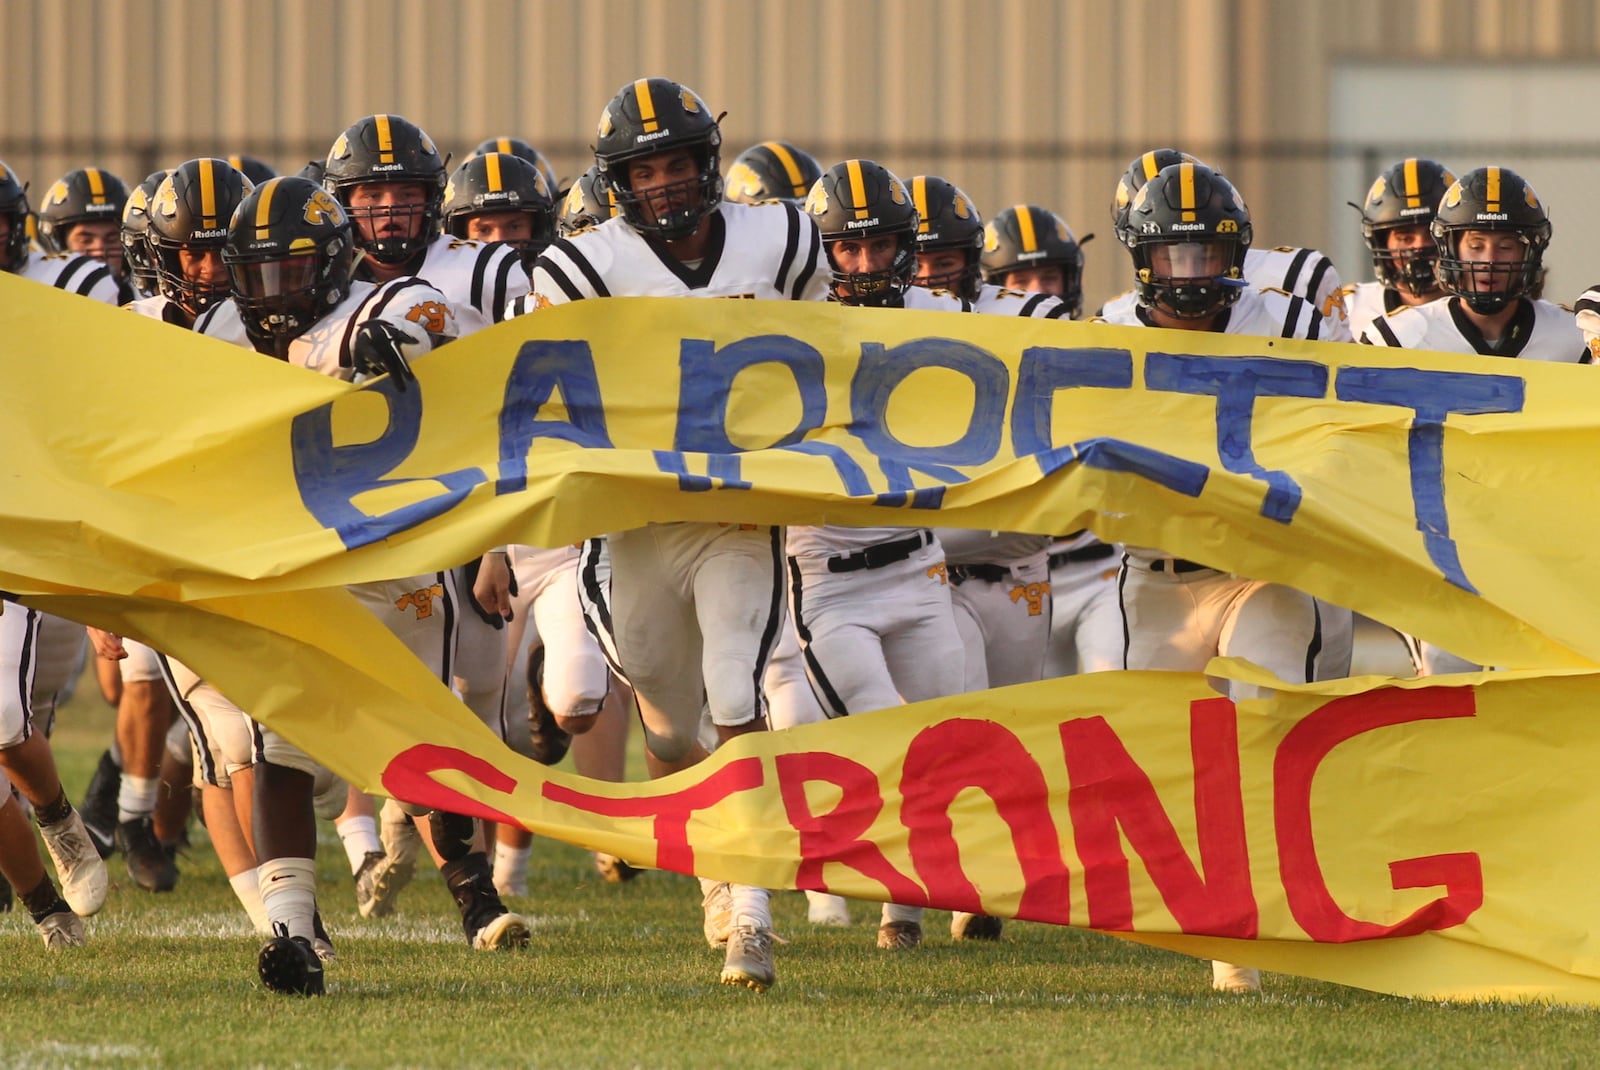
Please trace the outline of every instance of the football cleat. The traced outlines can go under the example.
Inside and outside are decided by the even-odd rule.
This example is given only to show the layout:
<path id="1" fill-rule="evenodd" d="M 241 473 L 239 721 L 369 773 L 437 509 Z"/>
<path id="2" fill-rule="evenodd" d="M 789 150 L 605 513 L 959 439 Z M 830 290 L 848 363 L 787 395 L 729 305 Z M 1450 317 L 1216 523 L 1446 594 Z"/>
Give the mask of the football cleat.
<path id="1" fill-rule="evenodd" d="M 47 949 L 54 951 L 69 947 L 85 946 L 86 942 L 85 929 L 82 919 L 70 911 L 62 911 L 45 916 L 37 925 Z"/>
<path id="2" fill-rule="evenodd" d="M 175 888 L 179 876 L 176 863 L 156 837 L 151 816 L 144 816 L 119 823 L 115 835 L 116 845 L 125 857 L 127 872 L 137 885 L 149 892 L 170 892 Z"/>
<path id="3" fill-rule="evenodd" d="M 94 846 L 77 811 L 73 810 L 68 817 L 48 825 L 40 825 L 41 834 L 61 882 L 62 895 L 75 914 L 81 918 L 96 914 L 104 905 L 108 886 L 108 875 L 105 863 Z"/>
<path id="4" fill-rule="evenodd" d="M 79 811 L 86 829 L 102 859 L 109 858 L 115 851 L 115 833 L 118 815 L 117 802 L 122 772 L 108 750 L 103 752 L 79 807 Z"/>
<path id="5" fill-rule="evenodd" d="M 476 950 L 494 950 L 527 947 L 530 937 L 530 930 L 525 918 L 507 910 L 495 889 L 484 855 L 475 853 L 458 862 L 448 863 L 440 870 L 462 916 L 464 933 L 469 944 Z"/>
<path id="6" fill-rule="evenodd" d="M 363 916 L 382 917 L 393 913 L 400 893 L 413 879 L 423 846 L 421 834 L 411 816 L 395 800 L 386 800 L 380 812 L 379 831 L 385 857 L 378 863 L 372 879 L 374 896 L 371 913 Z"/>
<path id="7" fill-rule="evenodd" d="M 957 911 L 952 914 L 951 925 L 951 938 L 956 941 L 973 940 L 999 941 L 1002 929 L 1002 919 L 982 914 L 977 914 Z"/>
<path id="8" fill-rule="evenodd" d="M 748 987 L 758 992 L 764 992 L 774 984 L 776 979 L 772 950 L 773 935 L 769 929 L 740 925 L 732 928 L 728 935 L 725 961 L 720 976 L 720 982 L 725 985 Z"/>
<path id="9" fill-rule="evenodd" d="M 642 871 L 619 857 L 597 851 L 594 855 L 594 863 L 596 870 L 605 881 L 612 883 L 623 883 L 635 879 Z"/>
<path id="10" fill-rule="evenodd" d="M 473 949 L 482 951 L 523 948 L 529 945 L 531 932 L 527 922 L 522 916 L 501 908 L 504 912 L 495 916 L 475 932 L 471 938 Z"/>
<path id="11" fill-rule="evenodd" d="M 1215 991 L 1237 994 L 1258 993 L 1261 989 L 1261 974 L 1258 969 L 1238 966 L 1219 961 L 1212 960 L 1212 986 Z"/>
<path id="12" fill-rule="evenodd" d="M 920 922 L 902 921 L 884 922 L 880 927 L 877 939 L 877 947 L 884 950 L 910 950 L 920 947 L 922 939 L 922 930 Z"/>
<path id="13" fill-rule="evenodd" d="M 807 891 L 808 907 L 808 921 L 814 925 L 833 927 L 847 927 L 852 924 L 846 900 L 842 897 L 819 891 Z"/>
<path id="14" fill-rule="evenodd" d="M 381 851 L 366 852 L 362 863 L 355 875 L 355 887 L 359 915 L 363 917 L 381 917 L 392 913 L 394 905 L 392 896 L 386 903 L 380 898 L 378 876 L 387 856 Z"/>
<path id="15" fill-rule="evenodd" d="M 335 961 L 337 957 L 333 943 L 320 915 L 320 911 L 315 911 L 313 915 L 313 937 L 311 942 L 313 950 L 320 961 L 326 963 Z"/>
<path id="16" fill-rule="evenodd" d="M 705 889 L 702 902 L 704 914 L 703 931 L 709 946 L 716 950 L 726 947 L 733 924 L 733 905 L 730 885 L 726 882 L 713 882 Z"/>
<path id="17" fill-rule="evenodd" d="M 258 958 L 258 972 L 263 985 L 270 991 L 295 995 L 321 995 L 325 993 L 323 965 L 308 940 L 303 937 L 276 936 L 261 949 Z"/>

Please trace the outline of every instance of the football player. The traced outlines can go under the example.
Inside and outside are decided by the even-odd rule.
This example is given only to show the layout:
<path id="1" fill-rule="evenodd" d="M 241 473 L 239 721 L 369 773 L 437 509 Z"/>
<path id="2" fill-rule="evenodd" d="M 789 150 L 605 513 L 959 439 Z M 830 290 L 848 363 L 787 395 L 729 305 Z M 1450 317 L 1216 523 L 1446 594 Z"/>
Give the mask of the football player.
<path id="1" fill-rule="evenodd" d="M 590 229 L 558 240 L 538 259 L 532 275 L 535 308 L 604 296 L 744 297 L 774 300 L 820 299 L 825 293 L 821 241 L 816 229 L 793 204 L 740 205 L 723 202 L 719 123 L 695 92 L 666 78 L 647 78 L 624 85 L 601 113 L 595 163 L 619 214 Z M 611 565 L 610 620 L 615 652 L 640 704 L 653 776 L 686 768 L 706 756 L 697 738 L 703 705 L 708 705 L 719 741 L 766 728 L 764 696 L 757 686 L 784 616 L 780 530 L 772 527 L 680 523 L 655 525 L 607 536 Z M 704 880 L 707 940 L 727 946 L 720 981 L 761 991 L 775 982 L 770 909 L 767 890 Z"/>
<path id="2" fill-rule="evenodd" d="M 952 608 L 943 547 L 932 530 L 897 527 L 794 526 L 788 529 L 786 543 L 792 614 L 807 672 L 828 717 L 846 716 L 954 694 L 962 691 L 964 651 Z M 971 311 L 969 298 L 913 285 L 919 214 L 904 184 L 886 168 L 871 160 L 851 159 L 828 168 L 810 190 L 804 207 L 823 237 L 832 300 L 846 306 Z M 921 945 L 923 908 L 885 903 L 881 909 L 877 946 L 887 950 L 910 949 Z"/>
<path id="3" fill-rule="evenodd" d="M 8 166 L 0 160 L 0 269 L 83 296 L 114 305 L 122 304 L 120 287 L 108 263 L 73 253 L 31 252 L 28 231 L 31 212 L 25 187 Z"/>
<path id="4" fill-rule="evenodd" d="M 55 182 L 46 193 L 37 214 L 38 242 L 47 253 L 82 255 L 107 263 L 120 288 L 118 304 L 126 304 L 133 296 L 120 237 L 120 222 L 128 194 L 125 182 L 109 172 L 93 166 L 70 171 Z"/>
<path id="5" fill-rule="evenodd" d="M 555 213 L 551 191 L 540 171 L 527 161 L 508 154 L 493 152 L 473 157 L 456 169 L 447 184 L 442 209 L 445 232 L 456 237 L 486 243 L 501 242 L 515 249 L 527 269 L 555 236 Z"/>
<path id="6" fill-rule="evenodd" d="M 1081 246 L 1094 238 L 1091 233 L 1079 242 L 1065 222 L 1053 212 L 1035 205 L 1016 205 L 1004 209 L 984 226 L 980 265 L 985 282 L 1019 292 L 1051 294 L 1060 298 L 1069 306 L 1069 317 L 1076 319 L 1082 312 L 1082 279 L 1085 258 Z"/>
<path id="7" fill-rule="evenodd" d="M 1327 322 L 1321 327 L 1323 341 L 1352 341 L 1353 337 L 1345 318 L 1340 277 L 1330 259 L 1316 250 L 1302 247 L 1279 246 L 1271 249 L 1248 249 L 1241 276 L 1254 288 L 1279 290 L 1308 299 Z M 1164 168 L 1178 162 L 1200 162 L 1188 154 L 1171 149 L 1158 149 L 1143 154 L 1132 161 L 1119 181 L 1111 207 L 1112 218 L 1117 235 L 1123 234 L 1129 207 L 1143 184 Z M 1123 318 L 1138 301 L 1137 291 L 1131 291 L 1107 303 L 1101 314 L 1109 318 Z"/>
<path id="8" fill-rule="evenodd" d="M 1430 159 L 1408 158 L 1392 165 L 1375 179 L 1361 207 L 1363 239 L 1371 252 L 1376 280 L 1344 287 L 1343 299 L 1352 333 L 1359 339 L 1373 320 L 1404 307 L 1425 304 L 1444 296 L 1435 272 L 1439 252 L 1430 228 L 1440 203 L 1455 177 L 1447 168 Z"/>
<path id="9" fill-rule="evenodd" d="M 149 219 L 148 205 L 156 190 L 170 172 L 159 170 L 149 175 L 131 192 L 124 206 L 119 235 L 122 244 L 130 281 L 136 297 L 149 297 L 157 292 L 155 269 L 145 239 Z"/>
<path id="10" fill-rule="evenodd" d="M 1227 179 L 1201 163 L 1183 161 L 1166 166 L 1144 182 L 1129 204 L 1117 234 L 1132 256 L 1138 304 L 1105 321 L 1127 325 L 1234 334 L 1316 339 L 1323 336 L 1325 319 L 1309 300 L 1277 290 L 1257 290 L 1245 279 L 1244 264 L 1252 236 L 1251 215 Z M 1330 649 L 1324 605 L 1310 596 L 1281 585 L 1264 583 L 1178 558 L 1158 548 L 1128 546 L 1124 555 L 1120 587 L 1125 633 L 1125 669 L 1201 672 L 1215 656 L 1242 656 L 1292 683 L 1345 674 L 1349 668 L 1348 639 L 1341 653 Z M 1213 987 L 1230 993 L 1260 990 L 1259 970 L 1213 962 Z M 1259 696 L 1263 689 L 1235 683 L 1229 689 L 1233 698 Z"/>

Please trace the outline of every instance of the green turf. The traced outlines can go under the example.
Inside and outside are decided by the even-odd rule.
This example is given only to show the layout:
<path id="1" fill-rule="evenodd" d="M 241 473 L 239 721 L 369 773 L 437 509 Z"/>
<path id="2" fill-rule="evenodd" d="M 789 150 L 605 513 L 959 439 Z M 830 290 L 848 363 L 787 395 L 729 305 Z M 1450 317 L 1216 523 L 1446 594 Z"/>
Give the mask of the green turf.
<path id="1" fill-rule="evenodd" d="M 323 1000 L 290 999 L 266 992 L 255 981 L 255 939 L 199 831 L 176 892 L 156 897 L 134 888 L 115 858 L 109 905 L 89 923 L 91 947 L 48 955 L 24 914 L 0 915 L 0 1067 L 194 1066 L 681 1067 L 1423 1067 L 1587 1067 L 1600 1064 L 1600 1012 L 1532 1005 L 1449 1005 L 1403 1000 L 1291 977 L 1269 975 L 1264 996 L 1239 998 L 1212 994 L 1206 964 L 1091 933 L 1032 924 L 1008 924 L 1001 944 L 951 944 L 946 913 L 929 912 L 923 949 L 893 956 L 874 949 L 876 904 L 852 904 L 858 924 L 845 931 L 812 928 L 798 893 L 774 895 L 776 929 L 791 942 L 777 949 L 779 983 L 763 995 L 716 984 L 720 958 L 701 938 L 697 884 L 686 877 L 651 872 L 624 886 L 602 883 L 581 851 L 545 841 L 536 843 L 528 899 L 512 901 L 533 923 L 533 947 L 525 953 L 476 954 L 468 948 L 437 872 L 422 873 L 393 919 L 360 919 L 342 852 L 329 831 L 320 860 L 321 904 L 339 950 Z M 84 698 L 64 712 L 55 736 L 65 781 L 76 797 L 110 728 L 98 698 Z"/>

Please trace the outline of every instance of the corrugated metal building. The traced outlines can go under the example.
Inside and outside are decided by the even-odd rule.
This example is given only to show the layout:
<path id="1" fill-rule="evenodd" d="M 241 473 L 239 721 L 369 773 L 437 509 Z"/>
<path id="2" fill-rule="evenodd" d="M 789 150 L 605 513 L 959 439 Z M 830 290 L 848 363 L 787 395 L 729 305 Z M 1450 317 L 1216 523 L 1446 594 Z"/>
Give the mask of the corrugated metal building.
<path id="1" fill-rule="evenodd" d="M 4 0 L 7 63 L 0 64 L 0 155 L 40 189 L 68 168 L 96 162 L 131 180 L 199 153 L 251 152 L 288 171 L 323 153 L 341 128 L 365 113 L 392 110 L 418 122 L 459 159 L 483 136 L 514 133 L 540 145 L 565 177 L 582 171 L 597 115 L 616 88 L 637 76 L 663 74 L 693 85 L 714 108 L 725 109 L 728 155 L 757 140 L 783 136 L 829 163 L 848 155 L 873 156 L 902 175 L 937 172 L 961 184 L 986 211 L 1023 200 L 1051 205 L 1096 241 L 1087 247 L 1091 304 L 1123 287 L 1129 264 L 1110 238 L 1106 208 L 1118 173 L 1137 152 L 1166 144 L 1184 148 L 1226 169 L 1253 207 L 1258 241 L 1318 245 L 1334 255 L 1347 279 L 1369 273 L 1347 200 L 1360 200 L 1372 177 L 1394 157 L 1431 153 L 1460 169 L 1491 161 L 1517 167 L 1543 194 L 1556 221 L 1550 296 L 1568 299 L 1588 281 L 1582 253 L 1600 226 L 1585 219 L 1589 170 L 1600 155 L 1591 91 L 1600 87 L 1600 4 L 1590 0 L 1350 0 L 1337 5 L 1298 0 L 801 0 Z"/>

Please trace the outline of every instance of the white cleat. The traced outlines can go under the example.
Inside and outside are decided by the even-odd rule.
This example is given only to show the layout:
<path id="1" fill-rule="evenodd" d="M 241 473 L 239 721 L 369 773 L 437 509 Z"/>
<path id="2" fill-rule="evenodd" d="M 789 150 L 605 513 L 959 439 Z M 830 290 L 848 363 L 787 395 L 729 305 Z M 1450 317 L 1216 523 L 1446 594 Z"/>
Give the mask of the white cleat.
<path id="1" fill-rule="evenodd" d="M 730 885 L 726 882 L 701 882 L 704 890 L 702 904 L 704 914 L 703 931 L 709 946 L 715 949 L 726 947 L 733 924 L 733 905 Z"/>
<path id="2" fill-rule="evenodd" d="M 103 907 L 107 895 L 108 877 L 107 869 L 86 829 L 78 812 L 74 809 L 67 818 L 49 825 L 40 825 L 41 835 L 61 882 L 61 895 L 79 918 L 91 916 Z"/>
<path id="3" fill-rule="evenodd" d="M 530 941 L 530 929 L 525 918 L 513 912 L 507 912 L 498 915 L 480 928 L 473 936 L 472 945 L 475 950 L 486 951 L 521 948 L 527 947 Z"/>
<path id="4" fill-rule="evenodd" d="M 766 992 L 776 981 L 772 949 L 773 936 L 770 929 L 739 925 L 733 927 L 728 935 L 725 962 L 720 975 L 720 982 L 725 985 L 747 987 L 757 992 Z"/>

